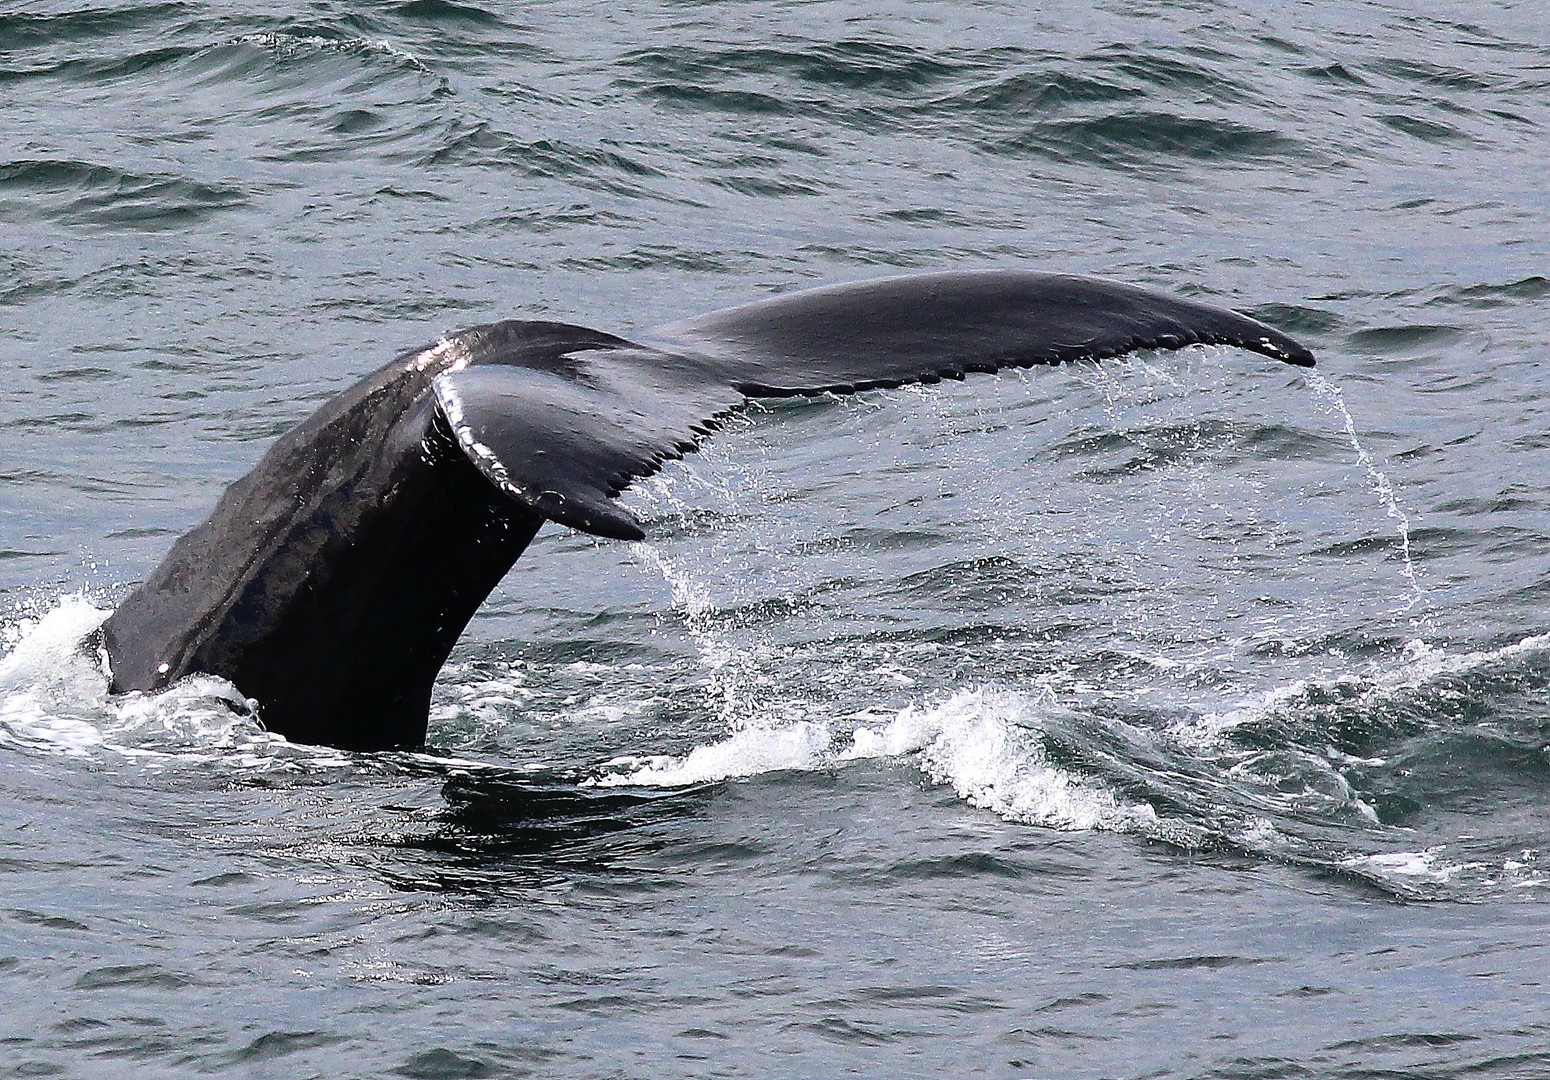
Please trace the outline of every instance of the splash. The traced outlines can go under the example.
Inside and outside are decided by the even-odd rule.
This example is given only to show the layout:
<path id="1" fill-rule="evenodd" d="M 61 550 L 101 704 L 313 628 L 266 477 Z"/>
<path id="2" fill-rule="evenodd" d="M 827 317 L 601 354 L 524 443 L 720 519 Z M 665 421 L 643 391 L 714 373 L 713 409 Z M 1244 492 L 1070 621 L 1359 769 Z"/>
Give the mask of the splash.
<path id="1" fill-rule="evenodd" d="M 92 605 L 83 595 L 64 596 L 52 610 L 36 618 L 23 620 L 7 628 L 5 637 L 12 650 L 0 661 L 0 741 L 30 749 L 50 749 L 77 757 L 104 743 L 102 731 L 91 719 L 106 710 L 106 680 L 98 664 L 79 647 L 81 641 L 99 626 L 109 613 Z"/>
<path id="2" fill-rule="evenodd" d="M 109 694 L 106 660 L 82 644 L 110 613 L 80 595 L 67 595 L 40 616 L 18 620 L 4 629 L 4 641 L 11 648 L 0 661 L 0 746 L 34 755 L 136 762 L 148 768 L 216 762 L 237 770 L 341 766 L 349 760 L 337 751 L 294 745 L 261 727 L 256 705 L 227 681 L 208 675 L 192 676 L 159 693 Z"/>
<path id="3" fill-rule="evenodd" d="M 1068 831 L 1119 831 L 1174 838 L 1189 846 L 1194 838 L 1182 824 L 1165 822 L 1150 804 L 1125 799 L 1111 790 L 1050 762 L 1041 737 L 1044 725 L 1064 712 L 1055 703 L 1006 692 L 982 689 L 957 693 L 937 707 L 906 709 L 883 728 L 856 728 L 850 746 L 838 755 L 843 760 L 914 752 L 921 771 L 934 782 L 949 786 L 966 802 L 1008 820 Z"/>
<path id="4" fill-rule="evenodd" d="M 1231 706 L 1210 702 L 1181 721 L 1172 710 L 1150 715 L 1127 708 L 1116 714 L 1043 689 L 980 687 L 880 715 L 875 713 L 746 728 L 678 755 L 620 756 L 597 767 L 588 783 L 600 787 L 674 787 L 785 772 L 846 769 L 862 761 L 895 759 L 966 802 L 1008 821 L 1065 831 L 1102 831 L 1132 834 L 1190 850 L 1224 849 L 1332 872 L 1407 898 L 1472 897 L 1540 886 L 1546 880 L 1533 850 L 1504 850 L 1488 836 L 1451 837 L 1445 821 L 1436 832 L 1424 815 L 1395 825 L 1381 819 L 1367 785 L 1409 776 L 1408 745 L 1466 746 L 1476 733 L 1476 721 L 1503 692 L 1529 692 L 1550 681 L 1550 635 L 1536 635 L 1502 648 L 1457 654 L 1415 643 L 1397 667 L 1295 682 Z M 1338 748 L 1353 740 L 1373 745 L 1366 757 Z M 1419 852 L 1415 841 L 1429 834 L 1435 841 Z M 1487 720 L 1493 740 L 1504 735 Z"/>
<path id="5" fill-rule="evenodd" d="M 1426 600 L 1426 594 L 1421 584 L 1412 556 L 1410 540 L 1410 518 L 1398 504 L 1391 481 L 1359 439 L 1353 418 L 1346 405 L 1341 390 L 1332 382 L 1316 372 L 1309 372 L 1306 377 L 1316 400 L 1328 412 L 1337 415 L 1342 422 L 1345 433 L 1386 515 L 1394 522 L 1402 565 L 1401 573 L 1412 594 L 1404 609 L 1408 612 Z"/>
<path id="6" fill-rule="evenodd" d="M 416 70 L 428 73 L 430 69 L 411 52 L 384 39 L 350 38 L 331 38 L 314 35 L 301 35 L 283 32 L 255 32 L 236 38 L 234 44 L 253 45 L 267 50 L 284 59 L 316 52 L 332 52 L 348 55 L 382 55 L 405 63 Z"/>

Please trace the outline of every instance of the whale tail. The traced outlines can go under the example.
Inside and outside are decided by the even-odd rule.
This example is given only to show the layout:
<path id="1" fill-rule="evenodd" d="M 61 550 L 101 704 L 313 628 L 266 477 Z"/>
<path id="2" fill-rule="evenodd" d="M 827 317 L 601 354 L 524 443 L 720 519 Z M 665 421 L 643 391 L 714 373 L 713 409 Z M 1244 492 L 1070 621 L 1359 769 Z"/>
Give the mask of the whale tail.
<path id="1" fill-rule="evenodd" d="M 111 614 L 101 631 L 115 691 L 156 690 L 194 671 L 220 675 L 257 700 L 266 726 L 294 740 L 361 750 L 422 745 L 434 678 L 472 615 L 548 519 L 608 538 L 642 539 L 641 525 L 614 501 L 625 487 L 688 452 L 751 397 L 842 393 L 1199 343 L 1237 346 L 1301 367 L 1314 363 L 1309 350 L 1266 325 L 1229 311 L 1099 279 L 1005 270 L 914 275 L 798 292 L 661 327 L 637 342 L 569 324 L 513 321 L 471 328 L 399 357 L 329 402 L 277 441 L 254 469 L 225 492 L 209 519 L 178 541 L 158 569 Z"/>
<path id="2" fill-rule="evenodd" d="M 837 394 L 962 378 L 970 373 L 1107 358 L 1140 350 L 1208 344 L 1238 346 L 1298 366 L 1313 366 L 1313 354 L 1295 340 L 1246 316 L 1127 285 L 1090 278 L 1009 270 L 908 275 L 802 291 L 664 326 L 645 335 L 646 346 L 617 341 L 566 357 L 562 365 L 535 367 L 522 355 L 489 351 L 465 368 L 438 376 L 434 390 L 470 458 L 492 482 L 545 516 L 572 527 L 612 538 L 642 539 L 640 525 L 612 500 L 633 480 L 653 474 L 664 461 L 680 457 L 749 397 Z"/>

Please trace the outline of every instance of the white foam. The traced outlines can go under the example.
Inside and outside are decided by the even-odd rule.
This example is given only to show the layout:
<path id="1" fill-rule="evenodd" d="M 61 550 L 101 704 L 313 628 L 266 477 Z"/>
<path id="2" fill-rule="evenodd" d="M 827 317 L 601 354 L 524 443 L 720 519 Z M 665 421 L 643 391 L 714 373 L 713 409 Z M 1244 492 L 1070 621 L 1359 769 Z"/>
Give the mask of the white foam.
<path id="1" fill-rule="evenodd" d="M 961 690 L 934 704 L 917 704 L 891 714 L 783 722 L 768 719 L 683 754 L 621 757 L 609 762 L 594 783 L 603 786 L 672 786 L 743 778 L 774 771 L 840 768 L 863 759 L 906 758 L 932 782 L 951 788 L 963 801 L 1009 820 L 1055 829 L 1119 831 L 1194 848 L 1217 834 L 1246 849 L 1272 855 L 1306 848 L 1306 843 L 1281 831 L 1260 813 L 1209 823 L 1162 815 L 1147 802 L 1124 797 L 1101 781 L 1050 762 L 1044 732 L 1052 725 L 1068 726 L 1073 714 L 1052 691 Z M 1232 786 L 1257 789 L 1257 796 L 1296 813 L 1336 814 L 1357 827 L 1379 827 L 1378 814 L 1351 789 L 1343 771 L 1351 765 L 1382 762 L 1303 748 L 1256 753 L 1233 747 L 1226 735 L 1237 725 L 1333 695 L 1362 710 L 1452 676 L 1550 650 L 1549 634 L 1530 636 L 1506 647 L 1454 655 L 1416 640 L 1407 648 L 1402 666 L 1360 675 L 1342 673 L 1325 682 L 1299 681 L 1228 709 L 1206 713 L 1157 735 L 1162 748 L 1188 756 Z M 1444 885 L 1483 871 L 1477 864 L 1449 860 L 1439 847 L 1420 852 L 1350 854 L 1339 865 L 1401 889 Z M 1508 866 L 1502 873 L 1516 885 L 1538 885 L 1542 875 Z"/>
<path id="2" fill-rule="evenodd" d="M 919 752 L 918 765 L 930 779 L 952 787 L 964 801 L 1010 820 L 1065 830 L 1160 831 L 1162 823 L 1151 805 L 1126 801 L 1105 788 L 1051 764 L 1044 752 L 1038 726 L 1059 707 L 1005 691 L 978 690 L 959 692 L 940 705 L 928 709 L 908 708 L 881 730 L 859 728 L 841 759 Z"/>
<path id="3" fill-rule="evenodd" d="M 206 675 L 189 677 L 161 692 L 110 695 L 105 657 L 91 652 L 85 641 L 110 613 L 80 595 L 69 595 L 40 617 L 20 620 L 5 629 L 10 650 L 0 661 L 0 744 L 41 755 L 127 759 L 153 765 L 217 760 L 237 768 L 288 767 L 295 758 L 306 758 L 310 765 L 341 764 L 345 759 L 336 752 L 295 746 L 262 728 L 255 715 L 256 705 L 225 680 Z"/>
<path id="4" fill-rule="evenodd" d="M 1449 862 L 1443 857 L 1442 848 L 1434 847 L 1419 851 L 1389 852 L 1349 857 L 1341 860 L 1339 865 L 1369 877 L 1411 885 L 1444 885 L 1466 871 L 1482 869 L 1478 864 Z"/>
<path id="5" fill-rule="evenodd" d="M 244 35 L 236 39 L 237 43 L 259 46 L 287 58 L 301 53 L 321 51 L 342 53 L 373 52 L 398 59 L 421 71 L 429 71 L 425 64 L 409 51 L 384 39 L 351 38 L 337 39 L 313 35 L 302 35 L 280 32 L 258 32 Z"/>
<path id="6" fill-rule="evenodd" d="M 681 757 L 659 756 L 616 758 L 604 765 L 604 774 L 592 782 L 599 786 L 678 786 L 751 776 L 775 771 L 808 770 L 832 764 L 835 758 L 830 751 L 831 733 L 825 725 L 805 721 L 783 728 L 743 730 L 717 742 L 697 747 Z"/>
<path id="7" fill-rule="evenodd" d="M 31 749 L 47 749 L 78 756 L 105 742 L 101 731 L 91 719 L 105 710 L 107 680 L 98 662 L 79 647 L 81 642 L 109 615 L 81 595 L 69 595 L 41 617 L 21 620 L 6 630 L 13 648 L 0 662 L 0 740 Z"/>
<path id="8" fill-rule="evenodd" d="M 607 763 L 594 783 L 600 786 L 673 786 L 747 777 L 774 771 L 831 768 L 862 759 L 913 756 L 915 764 L 931 781 L 951 787 L 964 801 L 1010 820 L 1057 829 L 1133 831 L 1190 843 L 1196 831 L 1181 823 L 1163 821 L 1149 804 L 1126 801 L 1102 786 L 1051 764 L 1044 753 L 1039 726 L 1061 711 L 1044 696 L 1033 697 L 1010 691 L 977 689 L 960 691 L 937 705 L 908 707 L 883 724 L 854 726 L 848 739 L 836 739 L 832 725 L 808 720 L 781 727 L 746 729 L 680 756 L 621 757 Z"/>

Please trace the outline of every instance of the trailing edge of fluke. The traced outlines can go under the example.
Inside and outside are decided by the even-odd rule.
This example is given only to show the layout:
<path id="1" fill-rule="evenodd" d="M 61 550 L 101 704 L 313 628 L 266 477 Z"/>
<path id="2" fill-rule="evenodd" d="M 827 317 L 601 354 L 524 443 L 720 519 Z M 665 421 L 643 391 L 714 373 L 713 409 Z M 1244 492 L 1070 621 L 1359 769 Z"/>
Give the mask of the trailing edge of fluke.
<path id="1" fill-rule="evenodd" d="M 206 521 L 176 542 L 163 562 L 107 619 L 93 641 L 107 660 L 113 692 L 156 691 L 193 672 L 219 675 L 258 702 L 265 726 L 296 741 L 358 750 L 422 746 L 434 679 L 468 621 L 547 519 L 608 538 L 642 539 L 641 525 L 613 500 L 629 484 L 690 451 L 750 397 L 847 393 L 1028 366 L 1107 358 L 1139 350 L 1206 344 L 1237 346 L 1301 367 L 1315 363 L 1310 350 L 1266 325 L 1226 310 L 1099 279 L 1015 269 L 909 275 L 802 291 L 664 326 L 633 341 L 575 325 L 514 320 L 471 328 L 399 357 L 328 402 L 275 443 L 252 471 L 227 489 Z"/>

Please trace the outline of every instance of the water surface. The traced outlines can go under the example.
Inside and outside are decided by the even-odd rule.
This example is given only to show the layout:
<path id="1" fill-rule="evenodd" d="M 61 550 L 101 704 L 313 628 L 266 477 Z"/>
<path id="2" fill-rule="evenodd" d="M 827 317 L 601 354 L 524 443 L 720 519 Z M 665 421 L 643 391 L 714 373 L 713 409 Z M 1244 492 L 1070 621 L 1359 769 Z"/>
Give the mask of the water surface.
<path id="1" fill-rule="evenodd" d="M 1068 4 L 644 3 L 42 3 L 0 10 L 0 615 L 7 653 L 0 663 L 0 1070 L 9 1075 L 496 1076 L 1518 1077 L 1550 1063 L 1543 999 L 1550 763 L 1549 472 L 1550 198 L 1545 179 L 1550 57 L 1535 4 Z M 438 687 L 428 754 L 352 755 L 283 743 L 231 686 L 199 678 L 156 698 L 116 698 L 74 645 L 284 429 L 389 356 L 458 327 L 502 317 L 566 319 L 620 333 L 804 285 L 910 270 L 986 265 L 1100 274 L 1244 310 L 1306 340 L 1321 356 L 1316 374 L 1224 349 L 1196 349 L 913 391 L 757 407 L 699 454 L 628 495 L 651 540 L 627 546 L 547 528 L 475 621 Z"/>

